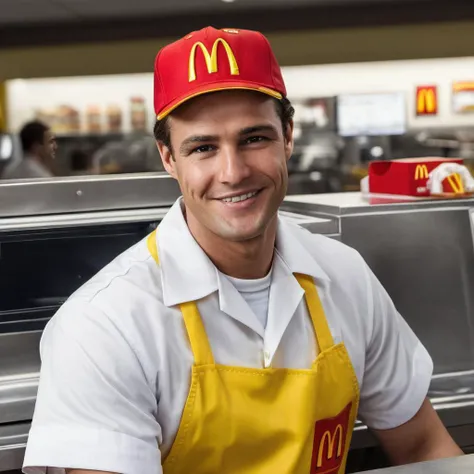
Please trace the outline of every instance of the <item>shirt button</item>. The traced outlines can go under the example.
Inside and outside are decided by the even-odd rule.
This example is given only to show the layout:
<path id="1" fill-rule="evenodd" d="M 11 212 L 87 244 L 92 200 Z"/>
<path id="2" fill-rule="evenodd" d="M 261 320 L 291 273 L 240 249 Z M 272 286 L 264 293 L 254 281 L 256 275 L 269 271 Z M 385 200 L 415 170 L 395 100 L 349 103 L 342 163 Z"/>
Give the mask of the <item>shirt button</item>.
<path id="1" fill-rule="evenodd" d="M 265 351 L 264 353 L 264 357 L 265 365 L 268 366 L 270 362 L 271 358 L 271 356 L 269 351 Z"/>

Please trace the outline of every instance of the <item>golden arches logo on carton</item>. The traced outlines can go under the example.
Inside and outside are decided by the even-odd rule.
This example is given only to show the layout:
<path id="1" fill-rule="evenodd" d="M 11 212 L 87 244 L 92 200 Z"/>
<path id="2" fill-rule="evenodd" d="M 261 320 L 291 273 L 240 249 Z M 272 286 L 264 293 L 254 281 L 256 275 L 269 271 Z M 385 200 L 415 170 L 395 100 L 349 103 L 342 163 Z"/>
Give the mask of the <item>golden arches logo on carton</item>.
<path id="1" fill-rule="evenodd" d="M 238 64 L 232 49 L 226 40 L 222 38 L 218 38 L 214 43 L 210 53 L 206 46 L 201 41 L 194 44 L 191 50 L 189 58 L 189 82 L 193 82 L 197 79 L 195 62 L 198 48 L 201 50 L 205 60 L 207 68 L 208 74 L 216 73 L 218 70 L 218 62 L 217 64 L 218 57 L 219 45 L 222 45 L 226 53 L 228 60 L 231 75 L 239 75 L 240 73 Z"/>
<path id="2" fill-rule="evenodd" d="M 429 175 L 427 166 L 425 165 L 418 164 L 416 167 L 415 172 L 415 180 L 428 179 L 428 177 Z"/>
<path id="3" fill-rule="evenodd" d="M 322 437 L 319 445 L 317 463 L 317 468 L 321 468 L 324 462 L 333 459 L 337 459 L 341 457 L 343 453 L 343 442 L 344 430 L 341 424 L 338 424 L 334 432 L 327 430 L 324 433 Z M 335 450 L 336 444 L 337 440 L 337 450 Z"/>
<path id="4" fill-rule="evenodd" d="M 464 184 L 462 179 L 459 173 L 453 173 L 446 178 L 454 194 L 464 194 L 465 192 Z"/>

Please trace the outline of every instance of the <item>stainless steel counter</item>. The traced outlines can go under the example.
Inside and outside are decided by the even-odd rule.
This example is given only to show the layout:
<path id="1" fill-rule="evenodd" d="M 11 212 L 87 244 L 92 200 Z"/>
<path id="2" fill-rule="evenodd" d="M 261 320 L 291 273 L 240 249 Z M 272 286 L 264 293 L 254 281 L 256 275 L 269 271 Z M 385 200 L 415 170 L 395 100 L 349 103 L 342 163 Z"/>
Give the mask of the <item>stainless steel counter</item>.
<path id="1" fill-rule="evenodd" d="M 7 180 L 0 182 L 0 217 L 35 216 L 61 214 L 96 211 L 138 209 L 169 206 L 179 197 L 180 191 L 176 181 L 166 173 L 138 173 L 131 175 L 125 174 L 121 175 L 66 177 L 51 179 Z"/>
<path id="2" fill-rule="evenodd" d="M 317 194 L 307 195 L 292 195 L 285 198 L 285 204 L 290 203 L 295 203 L 295 208 L 300 210 L 303 209 L 311 211 L 317 210 L 319 213 L 333 215 L 349 215 L 373 213 L 416 210 L 435 208 L 440 209 L 454 207 L 474 207 L 474 198 L 449 199 L 418 198 L 406 196 L 380 195 L 364 195 L 359 192 L 347 192 L 345 193 Z M 284 208 L 289 207 L 284 205 Z"/>
<path id="3" fill-rule="evenodd" d="M 372 474 L 468 474 L 472 474 L 474 471 L 474 455 L 470 455 L 468 456 L 462 456 L 454 458 L 415 464 L 410 465 L 369 471 Z"/>

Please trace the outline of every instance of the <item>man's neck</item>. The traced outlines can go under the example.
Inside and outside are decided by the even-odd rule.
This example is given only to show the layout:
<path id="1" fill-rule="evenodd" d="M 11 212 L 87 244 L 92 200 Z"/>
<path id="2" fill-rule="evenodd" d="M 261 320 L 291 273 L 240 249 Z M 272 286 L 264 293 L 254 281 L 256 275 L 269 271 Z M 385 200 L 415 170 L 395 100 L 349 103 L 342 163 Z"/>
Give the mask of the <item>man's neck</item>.
<path id="1" fill-rule="evenodd" d="M 24 158 L 30 160 L 31 160 L 42 165 L 43 165 L 43 162 L 41 158 L 37 155 L 33 153 L 29 152 L 26 152 Z"/>
<path id="2" fill-rule="evenodd" d="M 250 240 L 236 242 L 223 239 L 202 226 L 198 225 L 194 217 L 190 215 L 187 219 L 189 228 L 192 235 L 217 268 L 223 273 L 232 277 L 244 279 L 255 279 L 262 278 L 268 274 L 272 265 L 275 242 L 276 238 L 277 218 L 276 215 L 262 235 Z"/>

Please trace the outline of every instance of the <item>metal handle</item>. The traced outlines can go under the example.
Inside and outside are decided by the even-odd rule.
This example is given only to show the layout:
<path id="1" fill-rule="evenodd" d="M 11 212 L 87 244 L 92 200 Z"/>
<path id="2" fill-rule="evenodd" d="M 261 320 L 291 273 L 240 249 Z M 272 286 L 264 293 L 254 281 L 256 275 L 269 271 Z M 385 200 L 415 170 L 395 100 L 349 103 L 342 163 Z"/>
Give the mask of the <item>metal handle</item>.
<path id="1" fill-rule="evenodd" d="M 108 211 L 51 215 L 7 218 L 0 219 L 0 232 L 16 230 L 26 230 L 45 229 L 66 227 L 124 223 L 143 222 L 161 220 L 166 214 L 169 208 L 151 208 L 149 209 L 144 209 L 117 211 Z"/>

